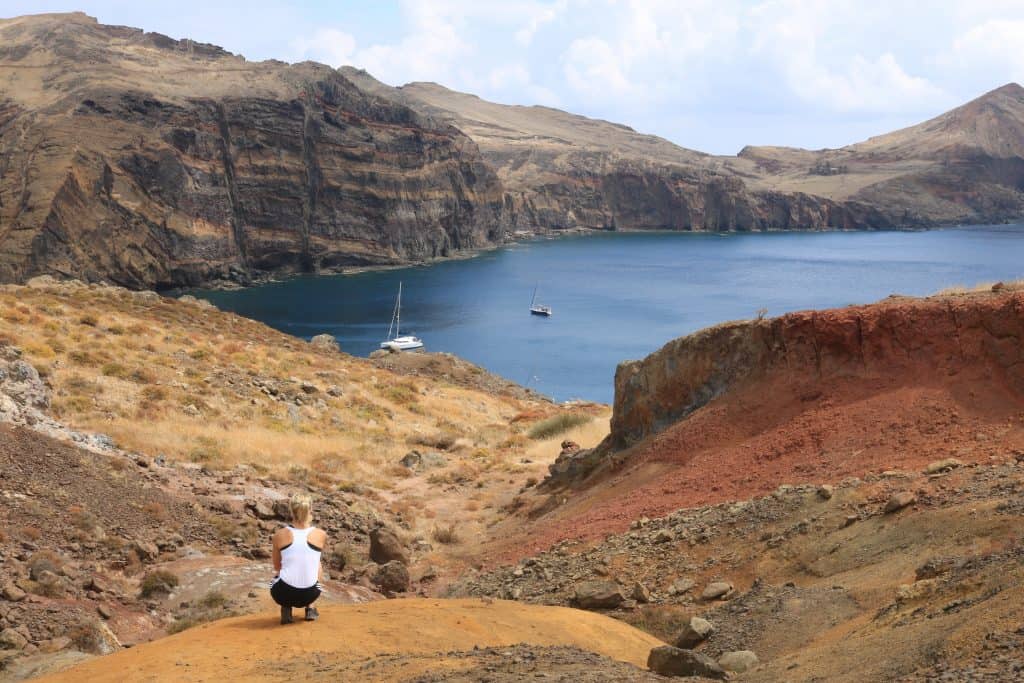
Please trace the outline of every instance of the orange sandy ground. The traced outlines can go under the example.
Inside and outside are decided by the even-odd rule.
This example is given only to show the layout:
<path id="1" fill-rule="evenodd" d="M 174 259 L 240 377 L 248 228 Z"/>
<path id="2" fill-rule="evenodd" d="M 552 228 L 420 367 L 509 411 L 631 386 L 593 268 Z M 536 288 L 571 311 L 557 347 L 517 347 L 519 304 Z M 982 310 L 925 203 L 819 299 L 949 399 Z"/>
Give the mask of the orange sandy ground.
<path id="1" fill-rule="evenodd" d="M 505 646 L 519 643 L 575 646 L 643 667 L 651 648 L 662 644 L 659 640 L 610 617 L 567 608 L 527 605 L 508 601 L 401 599 L 354 605 L 326 605 L 318 622 L 281 626 L 275 611 L 209 623 L 163 639 L 95 659 L 43 680 L 75 682 L 273 680 L 297 676 L 303 679 L 364 663 L 374 668 L 362 677 L 366 680 L 388 680 L 390 655 L 412 656 L 419 671 L 458 667 L 458 662 L 445 660 L 445 652 L 471 650 L 475 647 Z M 413 671 L 406 665 L 401 670 L 406 676 Z"/>

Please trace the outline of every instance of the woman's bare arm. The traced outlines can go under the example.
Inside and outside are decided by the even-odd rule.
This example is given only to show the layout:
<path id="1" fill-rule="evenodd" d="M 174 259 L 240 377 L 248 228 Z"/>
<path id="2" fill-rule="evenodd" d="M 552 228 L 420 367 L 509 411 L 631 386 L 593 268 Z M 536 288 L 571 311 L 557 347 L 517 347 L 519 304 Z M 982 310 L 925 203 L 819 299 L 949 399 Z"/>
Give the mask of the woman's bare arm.
<path id="1" fill-rule="evenodd" d="M 286 529 L 279 529 L 274 535 L 272 541 L 272 560 L 275 574 L 280 574 L 282 564 L 281 555 L 281 549 L 283 545 L 286 545 L 286 536 L 290 536 Z"/>

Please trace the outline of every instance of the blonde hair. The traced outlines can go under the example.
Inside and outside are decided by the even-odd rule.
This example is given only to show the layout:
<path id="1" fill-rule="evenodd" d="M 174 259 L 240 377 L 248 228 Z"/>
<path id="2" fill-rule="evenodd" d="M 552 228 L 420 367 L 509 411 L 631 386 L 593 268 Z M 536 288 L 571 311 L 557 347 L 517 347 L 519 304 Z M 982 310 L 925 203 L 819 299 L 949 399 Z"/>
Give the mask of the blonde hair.
<path id="1" fill-rule="evenodd" d="M 312 519 L 312 499 L 310 495 L 306 494 L 294 494 L 290 500 L 290 509 L 293 522 L 311 523 Z"/>

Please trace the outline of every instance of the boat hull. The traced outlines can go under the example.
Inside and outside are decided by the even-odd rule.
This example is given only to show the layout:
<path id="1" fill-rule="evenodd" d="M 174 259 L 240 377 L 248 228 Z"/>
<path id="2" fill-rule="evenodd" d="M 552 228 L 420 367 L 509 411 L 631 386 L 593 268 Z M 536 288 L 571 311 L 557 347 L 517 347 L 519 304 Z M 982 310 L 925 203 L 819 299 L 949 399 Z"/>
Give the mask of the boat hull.
<path id="1" fill-rule="evenodd" d="M 382 342 L 380 345 L 380 349 L 403 351 L 418 349 L 425 347 L 421 340 L 414 338 L 407 338 L 405 339 L 396 339 Z"/>
<path id="2" fill-rule="evenodd" d="M 552 315 L 552 311 L 547 308 L 531 308 L 530 311 L 531 314 L 540 316 L 549 317 Z"/>

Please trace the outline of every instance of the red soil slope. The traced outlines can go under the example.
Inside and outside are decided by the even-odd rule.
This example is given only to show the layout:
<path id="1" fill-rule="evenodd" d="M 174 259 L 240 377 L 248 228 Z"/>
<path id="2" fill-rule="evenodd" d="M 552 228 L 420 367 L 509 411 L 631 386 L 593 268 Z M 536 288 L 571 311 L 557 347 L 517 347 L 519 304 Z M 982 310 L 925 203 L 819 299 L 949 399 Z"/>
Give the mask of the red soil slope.
<path id="1" fill-rule="evenodd" d="M 932 461 L 953 456 L 967 462 L 1006 457 L 1024 448 L 1024 292 L 1003 292 L 920 299 L 893 298 L 874 305 L 818 312 L 801 312 L 775 319 L 723 325 L 674 342 L 644 360 L 620 367 L 611 436 L 603 447 L 609 452 L 606 464 L 573 490 L 555 492 L 559 505 L 506 546 L 501 559 L 519 558 L 566 538 L 592 538 L 624 530 L 635 518 L 660 516 L 680 508 L 748 498 L 770 492 L 783 483 L 824 483 L 891 469 L 917 469 Z M 633 442 L 631 447 L 614 453 L 612 444 Z"/>

